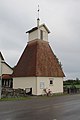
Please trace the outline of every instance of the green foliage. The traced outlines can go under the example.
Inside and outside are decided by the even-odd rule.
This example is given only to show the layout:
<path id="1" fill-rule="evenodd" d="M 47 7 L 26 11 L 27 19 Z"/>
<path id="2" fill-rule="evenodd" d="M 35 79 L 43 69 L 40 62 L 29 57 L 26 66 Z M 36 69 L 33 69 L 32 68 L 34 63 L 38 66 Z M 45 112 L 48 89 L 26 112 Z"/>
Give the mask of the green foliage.
<path id="1" fill-rule="evenodd" d="M 64 85 L 78 85 L 79 84 L 80 86 L 80 81 L 77 77 L 76 80 L 68 80 L 63 82 Z"/>
<path id="2" fill-rule="evenodd" d="M 64 87 L 71 88 L 75 88 L 73 87 L 80 88 L 80 81 L 77 77 L 76 80 L 68 80 L 63 82 Z"/>

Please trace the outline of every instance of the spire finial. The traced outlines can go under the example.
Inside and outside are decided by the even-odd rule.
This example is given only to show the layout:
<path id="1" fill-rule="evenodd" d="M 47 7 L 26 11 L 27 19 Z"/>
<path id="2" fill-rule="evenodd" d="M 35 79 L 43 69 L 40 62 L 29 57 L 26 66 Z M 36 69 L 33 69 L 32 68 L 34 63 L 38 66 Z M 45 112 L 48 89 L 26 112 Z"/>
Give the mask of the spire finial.
<path id="1" fill-rule="evenodd" d="M 39 13 L 40 9 L 39 8 L 39 3 L 38 6 L 38 20 L 39 18 Z"/>
<path id="2" fill-rule="evenodd" d="M 38 13 L 37 24 L 38 29 L 39 27 L 39 21 L 40 21 L 39 17 L 39 13 L 40 9 L 39 8 L 39 3 L 38 5 L 38 11 L 37 9 Z"/>

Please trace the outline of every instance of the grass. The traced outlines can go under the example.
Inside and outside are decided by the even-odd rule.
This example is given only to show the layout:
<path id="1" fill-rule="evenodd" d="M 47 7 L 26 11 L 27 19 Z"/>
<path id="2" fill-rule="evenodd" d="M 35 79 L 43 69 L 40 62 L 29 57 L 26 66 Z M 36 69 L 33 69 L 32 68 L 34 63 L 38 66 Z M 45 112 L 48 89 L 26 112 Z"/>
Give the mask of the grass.
<path id="1" fill-rule="evenodd" d="M 54 93 L 53 96 L 62 96 L 67 95 L 67 93 Z"/>
<path id="2" fill-rule="evenodd" d="M 36 97 L 32 96 L 22 97 L 15 97 L 9 98 L 11 97 L 7 98 L 1 98 L 0 101 L 16 101 L 23 100 L 27 100 L 35 98 L 39 98 L 37 97 L 42 98 L 47 98 L 60 96 L 70 95 L 66 93 L 52 93 L 54 94 L 49 96 L 45 95 L 35 96 Z"/>
<path id="3" fill-rule="evenodd" d="M 23 100 L 27 100 L 31 98 L 29 97 L 18 97 L 14 98 L 1 98 L 0 101 L 12 101 Z"/>

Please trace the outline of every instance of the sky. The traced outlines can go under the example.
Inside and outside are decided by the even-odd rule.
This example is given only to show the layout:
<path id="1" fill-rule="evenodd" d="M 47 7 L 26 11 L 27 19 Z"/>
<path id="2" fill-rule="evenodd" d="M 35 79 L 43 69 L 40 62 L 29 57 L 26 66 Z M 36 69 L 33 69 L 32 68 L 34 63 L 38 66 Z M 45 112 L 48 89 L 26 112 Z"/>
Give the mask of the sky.
<path id="1" fill-rule="evenodd" d="M 17 63 L 23 51 L 27 44 L 28 40 L 28 36 L 26 33 L 26 32 L 37 25 L 37 13 L 38 3 L 40 7 L 40 24 L 45 23 L 49 30 L 50 30 L 49 39 L 49 43 L 53 51 L 58 58 L 61 63 L 62 63 L 62 67 L 66 76 L 65 80 L 66 79 L 74 79 L 79 78 L 80 80 L 80 0 L 0 0 L 0 50 L 6 62 L 12 67 L 14 67 Z"/>

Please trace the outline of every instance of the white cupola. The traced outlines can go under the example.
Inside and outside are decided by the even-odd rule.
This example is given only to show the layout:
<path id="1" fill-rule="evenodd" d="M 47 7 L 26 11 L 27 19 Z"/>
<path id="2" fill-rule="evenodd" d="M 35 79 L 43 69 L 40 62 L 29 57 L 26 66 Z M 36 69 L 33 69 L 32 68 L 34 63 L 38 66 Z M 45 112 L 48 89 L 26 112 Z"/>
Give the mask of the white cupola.
<path id="1" fill-rule="evenodd" d="M 43 24 L 42 25 L 35 27 L 25 33 L 29 33 L 28 36 L 28 41 L 32 41 L 33 40 L 38 39 L 46 41 L 48 41 L 48 35 L 50 32 L 46 26 L 47 25 Z"/>

